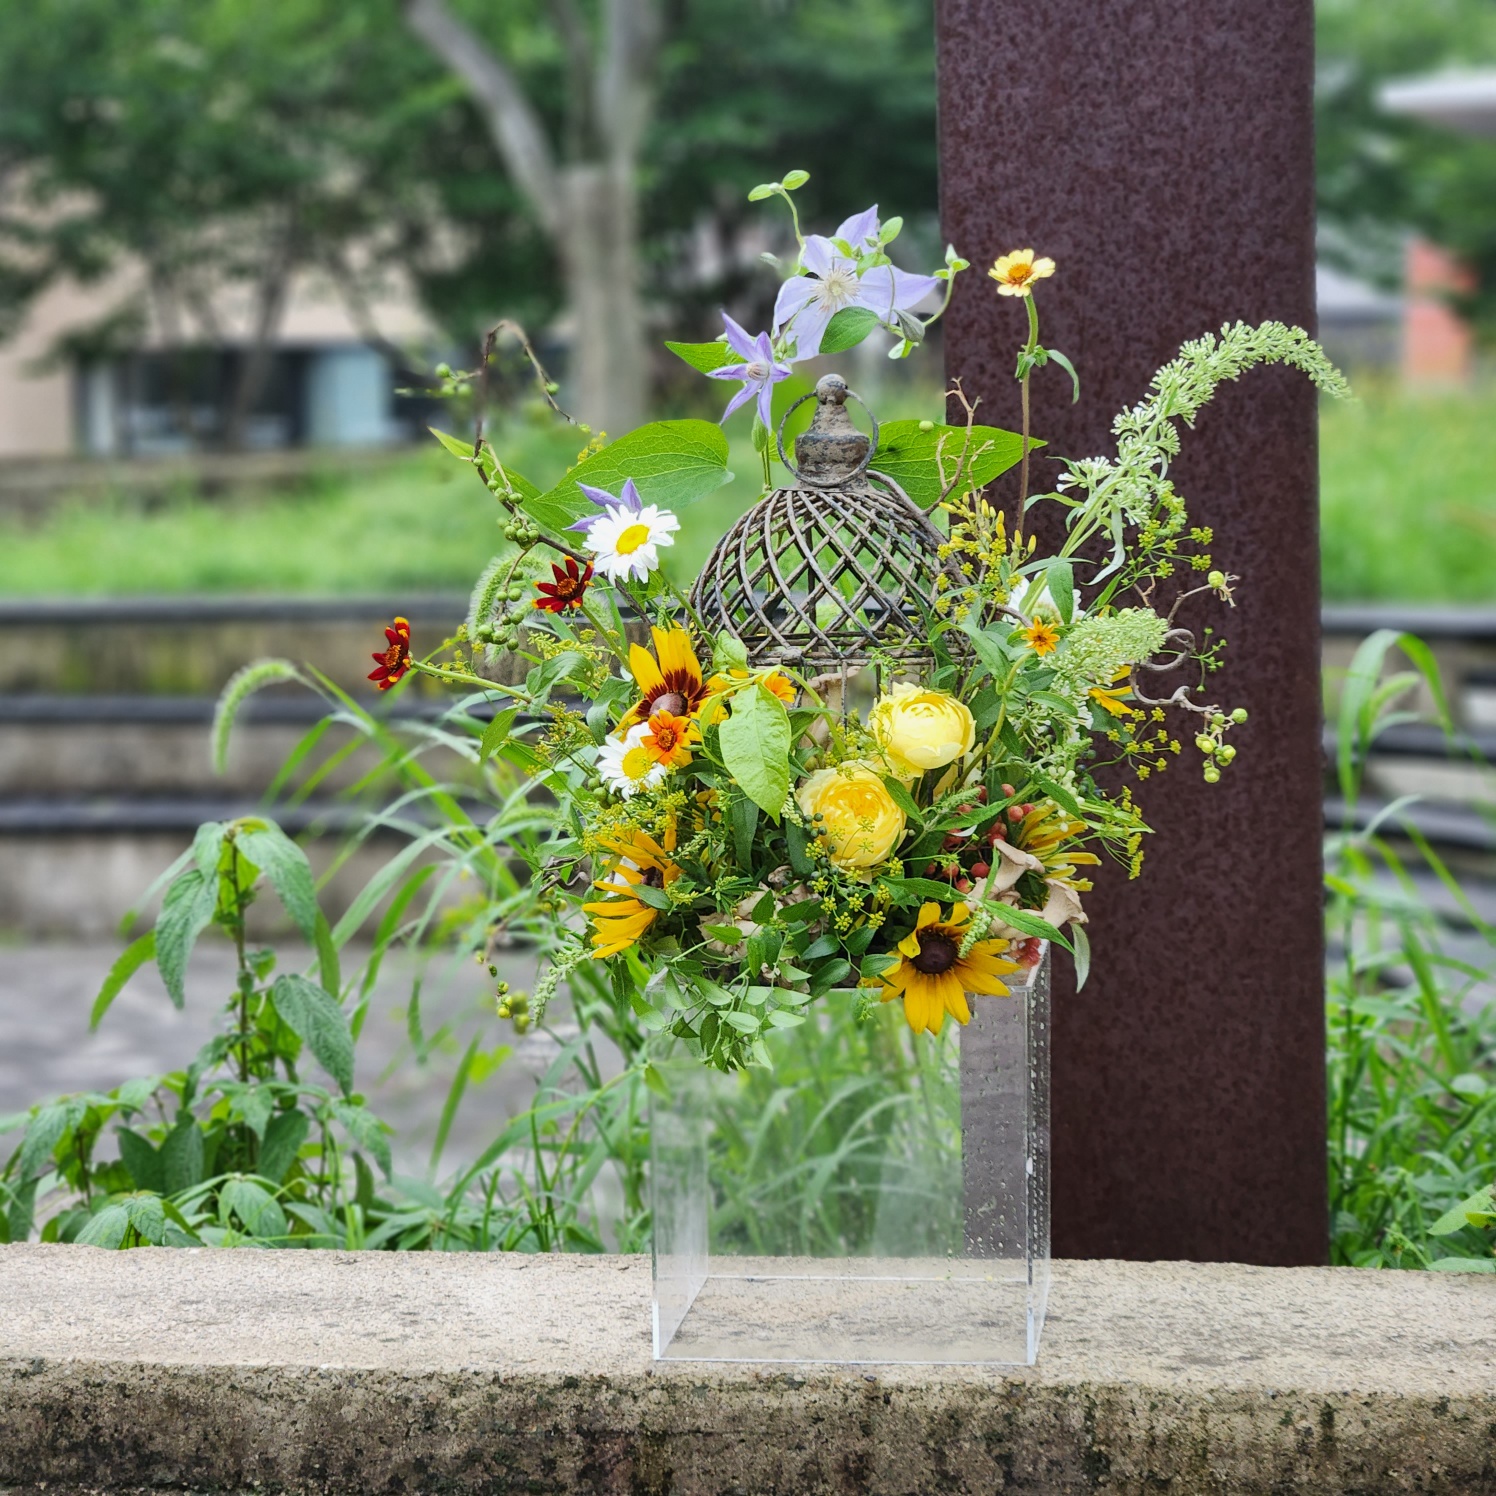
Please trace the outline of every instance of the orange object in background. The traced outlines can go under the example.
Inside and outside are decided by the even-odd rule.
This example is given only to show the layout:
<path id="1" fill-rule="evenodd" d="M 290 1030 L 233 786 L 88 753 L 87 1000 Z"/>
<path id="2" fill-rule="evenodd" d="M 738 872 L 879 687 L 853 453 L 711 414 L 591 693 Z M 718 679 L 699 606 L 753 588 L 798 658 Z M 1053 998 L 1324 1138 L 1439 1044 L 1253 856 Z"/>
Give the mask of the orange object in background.
<path id="1" fill-rule="evenodd" d="M 1429 241 L 1414 236 L 1407 245 L 1404 276 L 1406 293 L 1403 320 L 1402 375 L 1406 384 L 1424 386 L 1468 384 L 1473 372 L 1473 338 L 1471 329 L 1450 303 L 1450 293 L 1466 293 L 1474 289 L 1475 279 L 1469 268 L 1447 251 Z"/>

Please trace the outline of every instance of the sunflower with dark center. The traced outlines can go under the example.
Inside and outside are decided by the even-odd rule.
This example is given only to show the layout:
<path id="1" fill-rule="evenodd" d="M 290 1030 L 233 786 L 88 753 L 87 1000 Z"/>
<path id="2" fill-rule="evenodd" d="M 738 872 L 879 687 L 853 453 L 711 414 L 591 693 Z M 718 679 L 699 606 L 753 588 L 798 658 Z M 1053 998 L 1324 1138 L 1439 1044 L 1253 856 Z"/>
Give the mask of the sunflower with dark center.
<path id="1" fill-rule="evenodd" d="M 535 608 L 559 614 L 568 609 L 581 608 L 586 591 L 593 578 L 593 563 L 589 560 L 583 569 L 579 569 L 576 559 L 567 556 L 564 569 L 555 563 L 550 563 L 555 579 L 551 582 L 538 581 L 535 585 L 539 596 L 532 601 Z"/>
<path id="2" fill-rule="evenodd" d="M 949 919 L 942 921 L 939 904 L 931 902 L 922 905 L 914 931 L 898 943 L 899 963 L 881 976 L 884 986 L 882 1001 L 903 998 L 906 1019 L 914 1032 L 939 1033 L 947 1013 L 963 1026 L 971 1020 L 966 994 L 1008 996 L 1009 988 L 998 978 L 1019 969 L 1017 962 L 1001 958 L 1009 943 L 1001 939 L 975 941 L 965 956 L 960 953 L 971 917 L 965 903 L 954 903 Z"/>
<path id="3" fill-rule="evenodd" d="M 411 663 L 410 626 L 405 617 L 396 617 L 392 626 L 385 629 L 387 647 L 384 651 L 372 654 L 377 668 L 368 675 L 369 680 L 376 682 L 380 691 L 390 690 L 407 672 Z"/>
<path id="4" fill-rule="evenodd" d="M 630 646 L 629 664 L 641 697 L 619 722 L 615 731 L 621 733 L 659 713 L 666 713 L 673 717 L 695 717 L 709 694 L 688 630 L 678 628 L 664 629 L 653 627 L 651 631 L 655 649 L 654 655 L 637 643 Z"/>

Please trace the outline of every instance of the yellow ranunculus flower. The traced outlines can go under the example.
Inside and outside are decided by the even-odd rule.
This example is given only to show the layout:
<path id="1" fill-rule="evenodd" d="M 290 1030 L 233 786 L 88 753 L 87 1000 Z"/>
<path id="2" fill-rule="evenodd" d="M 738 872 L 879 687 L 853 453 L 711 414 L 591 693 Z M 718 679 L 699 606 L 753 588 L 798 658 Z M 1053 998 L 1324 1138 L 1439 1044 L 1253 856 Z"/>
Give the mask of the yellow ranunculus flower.
<path id="1" fill-rule="evenodd" d="M 908 779 L 947 765 L 971 752 L 975 741 L 975 727 L 971 712 L 962 702 L 945 692 L 924 689 L 908 683 L 898 683 L 875 704 L 869 719 L 870 728 L 893 772 Z"/>
<path id="2" fill-rule="evenodd" d="M 864 761 L 852 761 L 835 768 L 821 769 L 807 776 L 796 789 L 796 800 L 807 817 L 822 816 L 817 828 L 828 842 L 832 862 L 845 869 L 869 868 L 887 859 L 905 832 L 906 816 L 890 795 L 874 766 Z"/>

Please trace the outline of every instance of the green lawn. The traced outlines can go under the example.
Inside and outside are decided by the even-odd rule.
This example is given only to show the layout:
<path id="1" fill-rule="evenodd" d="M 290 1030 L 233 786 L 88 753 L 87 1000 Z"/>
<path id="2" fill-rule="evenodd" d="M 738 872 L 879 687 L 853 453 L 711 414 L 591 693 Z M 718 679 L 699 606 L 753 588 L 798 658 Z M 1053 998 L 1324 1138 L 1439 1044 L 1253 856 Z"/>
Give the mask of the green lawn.
<path id="1" fill-rule="evenodd" d="M 327 472 L 282 495 L 177 500 L 146 511 L 124 499 L 64 503 L 46 523 L 0 520 L 0 596 L 197 592 L 385 593 L 467 587 L 500 542 L 494 508 L 469 472 L 435 448 L 391 455 L 387 466 L 351 478 Z M 1321 424 L 1325 596 L 1332 600 L 1487 602 L 1496 598 L 1496 388 L 1471 394 L 1411 397 L 1371 383 L 1356 403 L 1326 405 Z M 745 441 L 735 436 L 731 464 L 737 475 L 731 485 L 686 509 L 670 568 L 678 580 L 694 579 L 721 529 L 756 496 L 757 460 Z M 553 482 L 575 456 L 576 436 L 563 431 L 516 427 L 502 434 L 502 452 L 517 468 L 539 483 Z"/>

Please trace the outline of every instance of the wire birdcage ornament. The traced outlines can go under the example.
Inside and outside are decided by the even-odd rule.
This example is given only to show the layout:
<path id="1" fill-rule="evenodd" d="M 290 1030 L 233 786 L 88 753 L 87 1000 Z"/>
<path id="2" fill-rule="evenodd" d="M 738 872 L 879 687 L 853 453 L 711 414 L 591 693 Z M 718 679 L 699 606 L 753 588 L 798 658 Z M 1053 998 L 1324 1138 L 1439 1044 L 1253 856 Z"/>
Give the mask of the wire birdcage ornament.
<path id="1" fill-rule="evenodd" d="M 930 638 L 940 573 L 948 568 L 938 555 L 943 537 L 896 481 L 869 468 L 879 438 L 876 417 L 838 375 L 829 374 L 784 413 L 776 438 L 780 456 L 797 481 L 770 492 L 737 521 L 717 545 L 692 591 L 692 605 L 711 634 L 724 629 L 741 641 L 755 665 L 785 665 L 808 675 L 835 673 L 845 678 L 856 669 L 879 661 L 898 671 L 914 671 L 932 662 Z M 782 440 L 786 421 L 798 406 L 813 397 L 818 403 L 810 428 L 795 439 L 796 462 L 790 463 Z M 872 425 L 871 436 L 856 429 L 846 408 L 848 398 L 863 406 Z"/>

